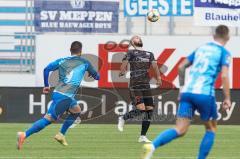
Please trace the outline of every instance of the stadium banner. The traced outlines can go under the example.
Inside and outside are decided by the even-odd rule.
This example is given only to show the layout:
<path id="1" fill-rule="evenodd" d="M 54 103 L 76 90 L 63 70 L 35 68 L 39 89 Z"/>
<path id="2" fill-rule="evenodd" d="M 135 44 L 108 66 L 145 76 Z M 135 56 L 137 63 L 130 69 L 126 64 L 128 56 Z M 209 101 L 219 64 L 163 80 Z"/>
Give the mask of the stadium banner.
<path id="1" fill-rule="evenodd" d="M 81 119 L 82 123 L 107 123 L 116 124 L 119 115 L 125 114 L 126 112 L 132 110 L 133 106 L 129 104 L 130 102 L 128 89 L 109 89 L 87 88 L 80 88 L 76 98 L 82 109 Z M 1 87 L 0 90 L 1 94 L 0 103 L 0 122 L 17 123 L 27 122 L 32 122 L 42 117 L 46 112 L 51 103 L 50 95 L 42 94 L 42 88 L 27 88 Z M 157 89 L 152 89 L 152 91 L 154 98 L 155 109 L 154 111 L 153 122 L 160 124 L 173 124 L 175 121 L 178 105 L 177 97 L 179 91 L 175 89 L 171 90 Z M 240 111 L 240 98 L 239 100 L 240 89 L 236 90 L 231 90 L 232 106 L 230 110 L 224 111 L 221 108 L 223 99 L 222 90 L 217 90 L 216 95 L 219 124 L 224 124 L 239 125 L 240 123 L 239 117 Z M 193 120 L 194 125 L 201 123 L 199 119 L 199 114 L 195 112 L 196 116 Z M 134 123 L 141 121 L 141 117 L 131 121 L 130 123 Z M 59 122 L 63 121 L 66 115 L 64 115 L 59 118 Z"/>
<path id="2" fill-rule="evenodd" d="M 74 35 L 39 35 L 36 40 L 38 45 L 36 47 L 36 86 L 43 86 L 43 70 L 50 62 L 62 57 L 68 56 L 70 55 L 69 48 L 73 39 L 81 41 L 83 44 L 83 56 L 91 61 L 96 69 L 97 67 L 101 77 L 99 81 L 92 80 L 85 77 L 81 86 L 99 88 L 128 88 L 129 74 L 125 77 L 119 77 L 118 75 L 122 59 L 128 48 L 130 36 L 108 36 Z M 169 88 L 178 87 L 178 66 L 180 61 L 198 47 L 203 44 L 209 41 L 212 41 L 212 37 L 208 36 L 142 36 L 144 49 L 153 52 L 156 60 L 157 60 L 163 74 L 162 76 L 164 80 L 163 88 Z M 226 47 L 230 52 L 232 56 L 231 65 L 229 69 L 230 75 L 230 87 L 234 89 L 240 89 L 240 49 L 239 45 L 240 37 L 232 37 Z M 221 81 L 219 77 L 215 88 L 221 88 Z M 156 82 L 154 79 L 154 75 L 152 72 L 151 76 L 153 77 L 151 81 L 152 85 L 154 86 Z M 54 42 L 56 38 L 59 42 Z"/>
<path id="3" fill-rule="evenodd" d="M 87 32 L 108 33 L 114 33 L 118 32 L 119 6 L 119 0 L 63 0 L 59 1 L 53 0 L 35 0 L 34 3 L 35 13 L 34 11 L 35 16 L 34 23 L 35 27 L 35 31 L 40 32 Z"/>
<path id="4" fill-rule="evenodd" d="M 195 0 L 194 17 L 194 21 L 195 25 L 206 26 L 216 26 L 222 24 L 229 25 L 227 26 L 239 27 L 240 25 L 240 0 Z"/>
<path id="5" fill-rule="evenodd" d="M 133 16 L 131 17 L 138 16 L 146 16 L 149 10 L 155 9 L 158 10 L 161 16 L 192 16 L 193 14 L 193 0 L 124 0 L 124 15 L 127 16 Z"/>

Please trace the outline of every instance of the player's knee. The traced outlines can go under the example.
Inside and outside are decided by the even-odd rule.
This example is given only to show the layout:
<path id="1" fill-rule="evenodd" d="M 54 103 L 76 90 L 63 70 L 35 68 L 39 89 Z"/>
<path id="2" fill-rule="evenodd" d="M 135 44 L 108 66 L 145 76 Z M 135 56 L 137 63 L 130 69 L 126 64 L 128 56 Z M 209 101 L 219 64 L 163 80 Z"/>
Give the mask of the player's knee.
<path id="1" fill-rule="evenodd" d="M 215 132 L 217 131 L 217 123 L 212 121 L 210 121 L 205 124 L 206 131 L 210 131 Z"/>
<path id="2" fill-rule="evenodd" d="M 146 110 L 149 111 L 153 110 L 155 108 L 152 106 L 146 106 Z"/>
<path id="3" fill-rule="evenodd" d="M 80 113 L 71 113 L 70 111 L 70 113 L 65 120 L 67 120 L 73 122 L 79 117 L 80 117 Z"/>
<path id="4" fill-rule="evenodd" d="M 78 105 L 68 110 L 70 111 L 70 112 L 74 114 L 76 113 L 80 113 L 81 111 L 81 107 Z"/>
<path id="5" fill-rule="evenodd" d="M 44 117 L 46 119 L 51 122 L 54 122 L 56 120 L 54 119 L 53 119 L 51 115 L 46 114 Z"/>
<path id="6" fill-rule="evenodd" d="M 80 113 L 75 113 L 71 114 L 74 119 L 78 118 L 80 115 Z"/>
<path id="7" fill-rule="evenodd" d="M 212 128 L 210 129 L 206 129 L 206 131 L 210 131 L 211 132 L 216 133 L 217 129 L 216 128 Z"/>
<path id="8" fill-rule="evenodd" d="M 144 111 L 145 109 L 145 105 L 143 104 L 139 104 L 135 107 L 139 110 Z"/>
<path id="9" fill-rule="evenodd" d="M 211 131 L 215 133 L 217 131 L 217 127 L 215 126 L 209 126 L 211 127 L 206 127 L 206 131 Z"/>
<path id="10" fill-rule="evenodd" d="M 176 129 L 178 133 L 179 137 L 181 137 L 185 135 L 186 135 L 187 131 L 188 131 L 188 127 L 176 127 Z"/>

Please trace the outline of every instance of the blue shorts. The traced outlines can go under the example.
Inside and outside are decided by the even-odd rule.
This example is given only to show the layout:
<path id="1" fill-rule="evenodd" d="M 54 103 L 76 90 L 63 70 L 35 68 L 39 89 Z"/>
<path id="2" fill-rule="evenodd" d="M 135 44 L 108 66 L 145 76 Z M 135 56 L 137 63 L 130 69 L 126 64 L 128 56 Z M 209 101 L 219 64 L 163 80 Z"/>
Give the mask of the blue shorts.
<path id="1" fill-rule="evenodd" d="M 48 110 L 47 115 L 49 115 L 55 120 L 57 120 L 63 113 L 71 108 L 72 108 L 77 105 L 77 101 L 75 99 L 64 95 L 56 92 L 53 92 L 52 97 L 52 102 Z"/>
<path id="2" fill-rule="evenodd" d="M 217 120 L 218 116 L 217 109 L 216 100 L 215 102 L 215 97 L 209 95 L 205 95 L 188 93 L 182 93 L 178 110 L 177 116 L 181 118 L 187 118 L 192 119 L 192 118 L 194 115 L 195 110 L 196 110 L 200 113 L 200 117 L 203 121 L 216 120 Z"/>

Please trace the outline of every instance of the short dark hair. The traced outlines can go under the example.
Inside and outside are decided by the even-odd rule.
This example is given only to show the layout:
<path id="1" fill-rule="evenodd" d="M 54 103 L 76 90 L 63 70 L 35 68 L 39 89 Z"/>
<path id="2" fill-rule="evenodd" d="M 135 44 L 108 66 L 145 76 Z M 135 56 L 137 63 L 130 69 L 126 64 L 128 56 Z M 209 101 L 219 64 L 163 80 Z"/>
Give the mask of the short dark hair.
<path id="1" fill-rule="evenodd" d="M 71 54 L 79 54 L 82 50 L 82 43 L 78 41 L 73 41 L 75 42 L 72 42 L 70 50 Z"/>
<path id="2" fill-rule="evenodd" d="M 229 35 L 229 28 L 227 26 L 223 25 L 220 25 L 216 27 L 215 32 L 215 37 L 223 39 L 228 39 Z"/>

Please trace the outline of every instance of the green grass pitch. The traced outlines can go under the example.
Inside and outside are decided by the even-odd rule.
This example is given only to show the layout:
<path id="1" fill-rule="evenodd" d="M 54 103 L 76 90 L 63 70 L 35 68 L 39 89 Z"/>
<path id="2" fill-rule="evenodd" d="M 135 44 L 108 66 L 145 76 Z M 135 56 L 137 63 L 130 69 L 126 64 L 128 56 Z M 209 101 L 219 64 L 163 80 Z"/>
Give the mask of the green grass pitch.
<path id="1" fill-rule="evenodd" d="M 51 125 L 40 133 L 34 135 L 27 140 L 22 151 L 16 150 L 16 132 L 28 128 L 31 124 L 0 124 L 0 159 L 68 159 L 139 159 L 142 145 L 143 144 L 137 143 L 137 141 L 139 134 L 140 125 L 126 125 L 123 133 L 118 132 L 115 125 L 97 125 L 79 124 L 75 129 L 70 129 L 67 135 L 68 147 L 63 147 L 52 138 L 58 131 L 61 125 L 57 124 Z M 192 126 L 187 135 L 183 138 L 177 140 L 157 150 L 154 155 L 154 159 L 195 159 L 198 152 L 198 147 L 201 139 L 204 133 L 204 126 Z M 240 126 L 219 126 L 215 144 L 213 150 L 208 159 L 240 159 Z M 149 138 L 152 139 L 160 132 L 165 129 L 172 127 L 169 125 L 151 125 L 149 132 Z"/>

